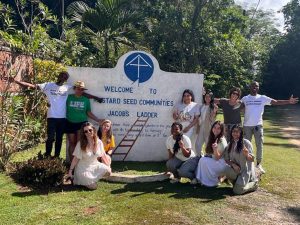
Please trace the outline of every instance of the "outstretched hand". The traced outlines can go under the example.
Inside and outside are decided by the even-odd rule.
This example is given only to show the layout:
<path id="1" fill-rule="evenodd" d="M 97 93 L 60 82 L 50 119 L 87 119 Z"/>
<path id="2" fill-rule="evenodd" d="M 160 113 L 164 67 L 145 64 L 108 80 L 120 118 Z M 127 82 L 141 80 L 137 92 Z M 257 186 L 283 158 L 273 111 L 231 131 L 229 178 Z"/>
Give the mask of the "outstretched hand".
<path id="1" fill-rule="evenodd" d="M 104 98 L 98 97 L 94 97 L 94 100 L 99 103 L 103 103 L 104 102 Z"/>
<path id="2" fill-rule="evenodd" d="M 299 99 L 298 97 L 294 98 L 293 95 L 294 94 L 292 94 L 289 99 L 289 103 L 291 104 L 295 104 L 298 103 Z"/>

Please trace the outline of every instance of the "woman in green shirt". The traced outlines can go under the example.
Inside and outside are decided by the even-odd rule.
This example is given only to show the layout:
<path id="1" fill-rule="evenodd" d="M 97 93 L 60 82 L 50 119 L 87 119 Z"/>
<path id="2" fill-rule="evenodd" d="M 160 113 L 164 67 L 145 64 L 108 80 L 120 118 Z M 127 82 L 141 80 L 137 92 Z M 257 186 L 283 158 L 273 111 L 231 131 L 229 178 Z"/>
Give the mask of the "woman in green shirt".
<path id="1" fill-rule="evenodd" d="M 73 154 L 74 150 L 79 139 L 79 132 L 81 127 L 88 119 L 88 117 L 100 123 L 100 119 L 91 112 L 91 108 L 90 101 L 87 97 L 83 96 L 84 90 L 87 90 L 83 81 L 76 81 L 73 87 L 75 93 L 68 95 L 67 102 L 67 107 L 66 120 L 67 118 L 66 131 L 69 144 L 67 151 L 72 162 Z"/>

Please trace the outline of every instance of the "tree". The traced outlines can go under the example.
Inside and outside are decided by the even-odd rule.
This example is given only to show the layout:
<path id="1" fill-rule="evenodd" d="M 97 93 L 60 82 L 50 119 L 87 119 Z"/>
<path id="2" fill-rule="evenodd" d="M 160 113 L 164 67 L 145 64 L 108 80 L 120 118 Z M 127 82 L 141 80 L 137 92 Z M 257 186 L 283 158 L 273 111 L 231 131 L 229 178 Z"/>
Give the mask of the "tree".
<path id="1" fill-rule="evenodd" d="M 89 39 L 83 41 L 89 42 L 101 53 L 103 53 L 105 62 L 104 65 L 99 65 L 101 66 L 108 67 L 112 65 L 112 53 L 117 56 L 121 46 L 128 46 L 132 48 L 136 47 L 136 41 L 140 38 L 139 33 L 132 25 L 134 22 L 138 21 L 139 17 L 138 13 L 134 10 L 127 9 L 126 4 L 130 4 L 130 0 L 98 0 L 95 5 L 95 7 L 91 7 L 81 1 L 73 2 L 68 6 L 67 11 L 73 21 L 78 23 L 79 22 L 81 26 L 78 34 L 83 39 L 87 37 Z"/>
<path id="2" fill-rule="evenodd" d="M 300 81 L 300 75 L 298 71 L 300 71 L 300 4 L 298 0 L 293 0 L 285 6 L 283 10 L 285 18 L 285 25 L 287 33 L 283 35 L 278 43 L 275 47 L 271 52 L 270 57 L 263 71 L 264 73 L 263 88 L 266 92 L 268 94 L 277 98 L 287 98 L 290 94 L 294 94 L 296 96 L 300 96 L 300 89 L 299 85 Z"/>

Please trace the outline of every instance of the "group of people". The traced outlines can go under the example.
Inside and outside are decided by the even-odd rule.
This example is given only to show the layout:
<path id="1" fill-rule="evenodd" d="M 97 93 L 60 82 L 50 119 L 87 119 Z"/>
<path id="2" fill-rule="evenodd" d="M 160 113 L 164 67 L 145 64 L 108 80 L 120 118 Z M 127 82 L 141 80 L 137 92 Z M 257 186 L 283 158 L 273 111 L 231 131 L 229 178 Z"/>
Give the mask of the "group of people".
<path id="1" fill-rule="evenodd" d="M 257 167 L 262 173 L 266 173 L 261 165 L 263 153 L 263 124 L 262 117 L 265 105 L 277 105 L 296 104 L 299 99 L 292 96 L 287 100 L 277 100 L 258 94 L 259 88 L 258 82 L 252 82 L 250 86 L 250 94 L 240 99 L 242 91 L 238 88 L 232 88 L 229 93 L 229 98 L 215 98 L 212 92 L 208 90 L 203 94 L 203 104 L 197 104 L 192 91 L 188 89 L 183 92 L 181 104 L 175 105 L 173 112 L 174 122 L 171 127 L 171 135 L 166 141 L 169 157 L 166 165 L 168 171 L 173 174 L 170 182 L 178 182 L 181 177 L 188 177 L 192 183 L 200 183 L 207 186 L 217 186 L 219 182 L 227 178 L 234 184 L 233 192 L 237 194 L 242 194 L 256 189 L 258 184 L 255 173 L 253 148 L 250 142 L 254 133 L 257 151 L 256 157 Z M 11 81 L 25 87 L 36 88 L 42 91 L 47 97 L 48 102 L 47 125 L 46 156 L 51 156 L 52 147 L 55 141 L 55 157 L 59 157 L 64 133 L 68 136 L 68 147 L 67 151 L 71 163 L 68 177 L 73 178 L 74 184 L 86 186 L 91 189 L 96 189 L 98 180 L 111 174 L 111 155 L 115 146 L 115 141 L 112 132 L 112 122 L 105 119 L 100 119 L 91 112 L 90 97 L 101 102 L 101 98 L 88 94 L 84 82 L 76 81 L 73 85 L 65 84 L 69 77 L 68 72 L 61 72 L 58 76 L 57 81 L 40 84 L 32 84 L 12 79 Z M 224 123 L 215 120 L 219 105 L 223 109 Z M 88 117 L 96 121 L 99 125 L 98 132 L 92 123 L 88 122 Z M 242 128 L 241 114 L 244 110 L 244 122 Z M 201 150 L 205 146 L 204 152 Z M 69 91 L 73 88 L 73 92 Z"/>
<path id="2" fill-rule="evenodd" d="M 243 194 L 257 189 L 258 183 L 258 179 L 256 175 L 254 162 L 255 158 L 251 141 L 253 134 L 255 138 L 256 148 L 256 167 L 260 174 L 266 173 L 261 164 L 263 156 L 263 114 L 265 105 L 279 105 L 296 104 L 299 99 L 292 96 L 287 100 L 276 100 L 266 96 L 258 94 L 259 88 L 259 82 L 252 82 L 250 85 L 250 94 L 240 99 L 241 94 L 241 90 L 235 87 L 230 90 L 229 95 L 229 99 L 225 98 L 215 98 L 212 92 L 208 89 L 203 95 L 203 104 L 198 104 L 194 102 L 195 97 L 192 91 L 188 89 L 183 92 L 181 103 L 175 106 L 173 112 L 173 116 L 174 122 L 171 127 L 171 136 L 167 139 L 166 144 L 169 154 L 169 158 L 166 164 L 167 170 L 173 174 L 171 181 L 173 183 L 178 182 L 182 176 L 190 179 L 192 184 L 200 183 L 206 186 L 212 187 L 227 179 L 233 184 L 233 190 L 235 194 Z M 215 121 L 219 105 L 223 109 L 224 123 L 220 121 Z M 241 112 L 244 112 L 244 121 L 242 127 Z M 205 146 L 204 151 L 201 150 Z"/>
<path id="3" fill-rule="evenodd" d="M 12 79 L 12 81 L 24 87 L 35 88 L 43 92 L 47 97 L 48 104 L 47 121 L 47 130 L 46 149 L 45 156 L 51 156 L 54 141 L 55 147 L 54 157 L 59 157 L 61 151 L 63 136 L 66 132 L 68 140 L 68 144 L 67 153 L 70 159 L 71 165 L 68 174 L 68 178 L 72 178 L 74 184 L 86 186 L 90 189 L 96 189 L 98 180 L 105 176 L 109 176 L 111 172 L 111 155 L 115 145 L 114 137 L 112 134 L 112 124 L 110 120 L 100 119 L 92 113 L 89 97 L 101 102 L 101 98 L 92 95 L 85 92 L 87 90 L 83 81 L 76 81 L 74 85 L 64 84 L 69 78 L 68 72 L 61 72 L 58 77 L 56 82 L 48 82 L 41 84 L 33 84 Z M 92 123 L 88 122 L 88 117 L 96 121 L 99 125 L 98 132 Z M 69 91 L 73 88 L 73 92 Z"/>

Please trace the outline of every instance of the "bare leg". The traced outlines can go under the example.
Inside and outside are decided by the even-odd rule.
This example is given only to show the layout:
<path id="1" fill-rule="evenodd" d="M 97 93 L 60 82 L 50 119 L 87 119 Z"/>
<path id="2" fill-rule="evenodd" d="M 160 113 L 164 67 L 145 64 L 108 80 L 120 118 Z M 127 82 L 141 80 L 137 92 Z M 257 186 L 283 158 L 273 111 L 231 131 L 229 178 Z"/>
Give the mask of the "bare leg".
<path id="1" fill-rule="evenodd" d="M 73 153 L 75 149 L 77 142 L 77 135 L 72 133 L 68 134 L 67 133 L 68 141 L 69 141 L 68 152 L 70 160 L 71 163 L 73 159 Z"/>

